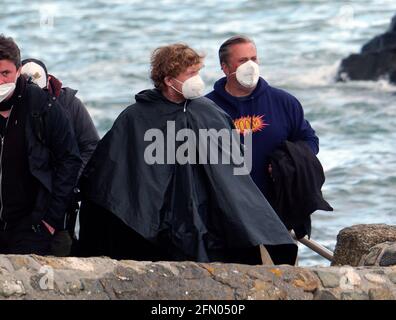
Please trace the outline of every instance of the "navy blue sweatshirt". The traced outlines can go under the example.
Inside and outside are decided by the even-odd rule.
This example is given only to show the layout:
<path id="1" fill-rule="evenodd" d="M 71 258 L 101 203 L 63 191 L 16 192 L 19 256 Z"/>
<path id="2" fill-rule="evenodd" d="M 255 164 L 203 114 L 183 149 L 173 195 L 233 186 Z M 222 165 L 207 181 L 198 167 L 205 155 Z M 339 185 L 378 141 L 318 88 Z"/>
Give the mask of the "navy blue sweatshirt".
<path id="1" fill-rule="evenodd" d="M 251 129 L 253 133 L 252 169 L 251 176 L 256 184 L 266 197 L 269 181 L 268 167 L 269 163 L 268 157 L 283 141 L 288 140 L 294 142 L 300 140 L 305 141 L 316 155 L 319 150 L 319 140 L 308 121 L 304 119 L 304 114 L 302 106 L 296 98 L 290 94 L 282 90 L 269 86 L 265 80 L 260 78 L 256 88 L 249 96 L 241 97 L 235 97 L 231 95 L 225 90 L 226 78 L 224 77 L 216 82 L 214 86 L 214 90 L 206 96 L 213 101 L 226 112 L 231 116 L 237 129 L 243 134 L 245 129 Z"/>

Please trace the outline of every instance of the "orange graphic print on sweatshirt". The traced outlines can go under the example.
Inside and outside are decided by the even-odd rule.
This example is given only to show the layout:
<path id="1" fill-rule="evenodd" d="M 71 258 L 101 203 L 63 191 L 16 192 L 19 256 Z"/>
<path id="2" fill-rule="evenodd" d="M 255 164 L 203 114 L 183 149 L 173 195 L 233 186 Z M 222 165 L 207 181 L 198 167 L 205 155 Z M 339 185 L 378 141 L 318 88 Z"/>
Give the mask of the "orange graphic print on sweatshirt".
<path id="1" fill-rule="evenodd" d="M 265 122 L 264 118 L 264 114 L 259 116 L 254 115 L 252 116 L 245 116 L 235 120 L 234 121 L 235 126 L 237 130 L 238 130 L 240 134 L 245 135 L 246 135 L 249 129 L 250 131 L 251 129 L 252 133 L 259 131 L 262 131 L 265 127 L 269 125 L 269 124 Z"/>

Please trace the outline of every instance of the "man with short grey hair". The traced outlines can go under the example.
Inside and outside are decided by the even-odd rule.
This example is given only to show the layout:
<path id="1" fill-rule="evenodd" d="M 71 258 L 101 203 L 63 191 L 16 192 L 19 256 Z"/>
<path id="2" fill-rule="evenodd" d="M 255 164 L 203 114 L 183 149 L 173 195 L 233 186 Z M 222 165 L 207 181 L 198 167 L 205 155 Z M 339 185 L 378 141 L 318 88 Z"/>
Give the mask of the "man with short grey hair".
<path id="1" fill-rule="evenodd" d="M 315 155 L 319 150 L 319 140 L 308 121 L 304 117 L 304 111 L 299 101 L 289 93 L 271 86 L 260 76 L 259 63 L 256 46 L 253 40 L 243 35 L 239 35 L 230 38 L 223 43 L 219 50 L 220 66 L 226 76 L 216 82 L 213 91 L 206 96 L 231 116 L 237 129 L 243 137 L 249 129 L 253 135 L 253 153 L 251 177 L 264 195 L 269 199 L 269 187 L 271 179 L 271 168 L 269 160 L 269 155 L 286 140 L 294 142 L 301 140 L 307 144 Z"/>

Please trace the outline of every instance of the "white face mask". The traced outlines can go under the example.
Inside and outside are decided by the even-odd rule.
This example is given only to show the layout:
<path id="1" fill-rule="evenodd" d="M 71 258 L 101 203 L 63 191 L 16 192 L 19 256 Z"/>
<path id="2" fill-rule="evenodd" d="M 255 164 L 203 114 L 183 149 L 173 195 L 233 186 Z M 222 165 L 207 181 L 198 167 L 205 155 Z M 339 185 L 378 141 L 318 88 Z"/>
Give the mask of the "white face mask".
<path id="1" fill-rule="evenodd" d="M 181 92 L 175 88 L 176 87 L 171 86 L 174 90 L 180 93 L 187 99 L 195 99 L 201 97 L 204 93 L 205 85 L 200 75 L 196 75 L 182 82 L 177 79 L 174 79 L 178 82 L 182 84 L 182 92 Z"/>
<path id="2" fill-rule="evenodd" d="M 14 83 L 7 83 L 0 85 L 0 103 L 4 101 L 15 89 L 16 88 L 16 84 Z"/>
<path id="3" fill-rule="evenodd" d="M 248 61 L 240 65 L 236 70 L 236 78 L 239 83 L 243 86 L 247 88 L 253 88 L 257 85 L 259 78 L 260 75 L 259 68 L 258 64 L 252 61 L 253 60 L 248 60 Z"/>

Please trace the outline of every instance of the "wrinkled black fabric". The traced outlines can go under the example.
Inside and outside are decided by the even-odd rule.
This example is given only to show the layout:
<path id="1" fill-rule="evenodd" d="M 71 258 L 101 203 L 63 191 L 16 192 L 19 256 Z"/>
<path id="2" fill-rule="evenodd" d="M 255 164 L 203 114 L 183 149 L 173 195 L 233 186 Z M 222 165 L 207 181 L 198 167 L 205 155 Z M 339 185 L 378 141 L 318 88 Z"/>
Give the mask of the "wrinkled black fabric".
<path id="1" fill-rule="evenodd" d="M 297 251 L 297 247 L 284 226 L 254 183 L 249 175 L 237 176 L 233 174 L 234 164 L 224 165 L 194 164 L 146 164 L 144 157 L 145 148 L 153 142 L 144 140 L 145 131 L 156 128 L 163 132 L 166 140 L 167 121 L 175 121 L 176 133 L 182 128 L 191 128 L 198 138 L 199 129 L 231 129 L 233 125 L 231 119 L 209 99 L 201 98 L 189 101 L 184 112 L 183 105 L 173 103 L 165 99 L 158 90 L 146 90 L 136 96 L 136 103 L 128 107 L 117 119 L 112 128 L 99 143 L 83 174 L 81 185 L 84 200 L 80 214 L 80 241 L 86 255 L 98 253 L 101 235 L 106 234 L 106 219 L 101 219 L 102 223 L 95 219 L 100 216 L 113 214 L 136 233 L 157 247 L 168 253 L 167 260 L 177 260 L 212 261 L 211 253 L 217 250 L 230 250 L 234 248 L 250 248 L 263 244 L 281 248 L 289 253 L 282 263 L 294 263 Z M 124 245 L 126 249 L 136 244 L 132 242 Z M 111 248 L 105 254 L 112 256 Z"/>
<path id="2" fill-rule="evenodd" d="M 2 158 L 1 188 L 2 212 L 1 219 L 9 223 L 18 221 L 25 217 L 30 215 L 34 207 L 39 187 L 38 182 L 31 174 L 29 168 L 27 145 L 24 133 L 29 112 L 28 105 L 21 103 L 21 99 L 16 99 L 8 118 L 0 117 L 5 122 L 9 121 L 6 129 L 0 134 L 4 138 L 4 142 Z M 18 84 L 13 96 L 19 96 L 24 94 L 26 85 L 22 81 L 18 80 Z"/>
<path id="3" fill-rule="evenodd" d="M 272 175 L 273 179 L 270 190 L 268 200 L 273 208 L 287 228 L 289 230 L 293 229 L 299 239 L 306 235 L 310 236 L 311 230 L 311 223 L 310 216 L 315 210 L 333 211 L 333 208 L 323 198 L 321 188 L 325 181 L 325 177 L 321 163 L 304 141 L 300 141 L 294 142 L 286 141 L 270 155 L 270 161 L 272 168 Z"/>
<path id="4" fill-rule="evenodd" d="M 82 165 L 79 171 L 79 176 L 80 176 L 84 168 L 94 151 L 99 140 L 99 136 L 92 120 L 86 108 L 80 99 L 76 96 L 77 90 L 66 87 L 61 89 L 58 101 L 62 106 L 65 113 L 69 120 L 77 141 L 82 161 Z"/>

